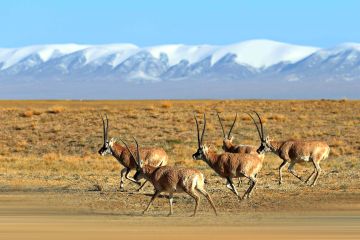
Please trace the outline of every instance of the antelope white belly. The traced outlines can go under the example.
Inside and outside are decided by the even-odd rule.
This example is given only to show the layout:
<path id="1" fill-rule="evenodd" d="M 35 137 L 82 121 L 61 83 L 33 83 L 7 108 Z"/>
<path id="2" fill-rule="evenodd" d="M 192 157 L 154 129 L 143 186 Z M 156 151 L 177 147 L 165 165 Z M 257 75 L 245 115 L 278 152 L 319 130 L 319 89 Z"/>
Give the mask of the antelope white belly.
<path id="1" fill-rule="evenodd" d="M 300 160 L 307 162 L 311 161 L 310 160 L 310 156 L 303 156 L 299 158 L 301 159 Z"/>

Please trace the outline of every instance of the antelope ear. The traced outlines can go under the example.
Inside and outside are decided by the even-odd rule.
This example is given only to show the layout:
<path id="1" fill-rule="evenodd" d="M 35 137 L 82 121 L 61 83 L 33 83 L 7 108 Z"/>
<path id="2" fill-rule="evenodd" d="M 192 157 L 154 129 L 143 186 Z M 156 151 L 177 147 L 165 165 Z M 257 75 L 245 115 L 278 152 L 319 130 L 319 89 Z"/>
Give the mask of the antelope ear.
<path id="1" fill-rule="evenodd" d="M 266 136 L 265 141 L 268 142 L 271 140 L 269 136 Z"/>
<path id="2" fill-rule="evenodd" d="M 232 135 L 230 139 L 229 139 L 231 143 L 233 141 L 234 137 Z"/>

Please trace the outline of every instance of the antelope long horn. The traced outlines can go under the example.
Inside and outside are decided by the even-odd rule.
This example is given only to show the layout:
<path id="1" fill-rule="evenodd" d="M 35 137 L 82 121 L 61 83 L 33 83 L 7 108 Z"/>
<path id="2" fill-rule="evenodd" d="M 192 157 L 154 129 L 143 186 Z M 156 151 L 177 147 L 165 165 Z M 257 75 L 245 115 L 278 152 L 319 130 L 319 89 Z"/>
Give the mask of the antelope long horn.
<path id="1" fill-rule="evenodd" d="M 106 136 L 106 131 L 105 122 L 103 116 L 101 116 L 103 124 L 103 133 L 104 143 L 105 143 L 107 139 Z"/>
<path id="2" fill-rule="evenodd" d="M 201 137 L 200 141 L 201 139 L 201 146 L 203 143 L 203 139 L 206 127 L 206 119 L 205 112 L 203 117 L 204 119 L 204 124 L 202 133 Z"/>
<path id="3" fill-rule="evenodd" d="M 200 140 L 199 129 L 199 125 L 195 114 L 194 113 L 194 118 L 196 123 L 197 133 L 198 145 L 199 149 L 201 145 Z"/>
<path id="4" fill-rule="evenodd" d="M 142 166 L 140 154 L 139 147 L 137 140 L 136 140 L 134 136 L 133 138 L 136 144 L 137 156 L 137 161 L 140 167 L 141 166 Z"/>
<path id="5" fill-rule="evenodd" d="M 256 111 L 253 111 L 257 116 L 259 120 L 261 127 L 261 132 L 263 141 L 264 139 L 264 133 L 263 124 L 261 119 L 259 115 Z"/>
<path id="6" fill-rule="evenodd" d="M 255 120 L 252 116 L 251 114 L 247 113 L 245 114 L 248 114 L 250 116 L 254 123 L 256 127 L 258 133 L 261 141 L 262 141 L 262 136 L 259 128 Z"/>
<path id="7" fill-rule="evenodd" d="M 129 148 L 125 141 L 124 141 L 121 139 L 120 138 L 121 141 L 125 146 L 135 161 L 135 163 L 139 166 L 140 166 L 138 162 L 137 163 L 137 158 L 135 158 L 134 154 L 132 152 Z"/>
<path id="8" fill-rule="evenodd" d="M 108 119 L 107 114 L 105 114 L 106 120 L 106 139 L 108 139 L 108 129 L 109 123 Z"/>
<path id="9" fill-rule="evenodd" d="M 230 135 L 233 128 L 236 122 L 237 118 L 237 114 L 236 112 L 235 118 L 231 127 L 228 134 L 228 139 L 230 139 Z"/>
<path id="10" fill-rule="evenodd" d="M 218 112 L 217 113 L 217 114 L 221 127 L 224 138 L 226 138 L 226 136 L 222 122 L 220 116 Z"/>

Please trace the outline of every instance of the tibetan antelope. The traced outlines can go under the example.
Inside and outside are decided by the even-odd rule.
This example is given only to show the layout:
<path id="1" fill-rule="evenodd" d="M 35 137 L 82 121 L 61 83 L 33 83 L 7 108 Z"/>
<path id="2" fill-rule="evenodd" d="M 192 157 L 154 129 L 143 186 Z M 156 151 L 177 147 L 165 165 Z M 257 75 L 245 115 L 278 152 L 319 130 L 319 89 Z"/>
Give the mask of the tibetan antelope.
<path id="1" fill-rule="evenodd" d="M 236 153 L 240 153 L 257 154 L 257 148 L 256 146 L 248 145 L 235 145 L 233 142 L 234 137 L 230 135 L 233 128 L 235 125 L 237 118 L 237 112 L 234 119 L 234 120 L 230 129 L 227 135 L 226 135 L 221 118 L 220 117 L 219 113 L 217 113 L 218 120 L 219 120 L 223 135 L 223 144 L 222 148 L 225 152 Z"/>
<path id="2" fill-rule="evenodd" d="M 232 153 L 226 153 L 218 154 L 207 146 L 203 144 L 203 139 L 206 127 L 206 117 L 204 113 L 204 124 L 202 133 L 200 138 L 199 125 L 196 116 L 194 116 L 196 124 L 197 131 L 198 149 L 192 156 L 194 160 L 201 160 L 205 162 L 221 177 L 227 179 L 227 187 L 235 194 L 236 194 L 239 200 L 249 197 L 252 191 L 255 186 L 257 181 L 256 177 L 257 173 L 261 170 L 262 166 L 263 159 L 256 154 Z M 244 197 L 240 197 L 233 183 L 232 179 L 240 177 L 247 177 L 250 181 L 250 185 L 243 196 Z"/>
<path id="3" fill-rule="evenodd" d="M 259 154 L 267 152 L 272 152 L 279 156 L 283 161 L 279 167 L 279 184 L 282 184 L 282 170 L 285 165 L 290 162 L 288 169 L 289 172 L 297 178 L 302 181 L 302 178 L 295 173 L 294 167 L 296 163 L 307 162 L 312 162 L 314 169 L 311 175 L 307 179 L 304 183 L 308 183 L 315 174 L 316 174 L 311 186 L 315 185 L 317 181 L 321 171 L 320 165 L 320 161 L 326 159 L 330 152 L 330 148 L 327 143 L 323 141 L 313 140 L 296 140 L 278 141 L 270 140 L 268 136 L 265 137 L 262 121 L 258 113 L 254 111 L 258 118 L 260 124 L 260 128 L 253 117 L 249 114 L 253 121 L 255 125 L 261 140 L 261 143 L 257 151 Z"/>
<path id="4" fill-rule="evenodd" d="M 173 214 L 173 193 L 180 192 L 184 192 L 190 195 L 195 201 L 195 207 L 194 212 L 192 216 L 196 215 L 199 204 L 200 199 L 196 192 L 198 191 L 206 197 L 213 209 L 217 216 L 217 211 L 210 196 L 207 192 L 204 187 L 205 183 L 204 175 L 199 171 L 195 169 L 187 168 L 177 168 L 169 166 L 161 166 L 157 167 L 149 165 L 143 162 L 140 155 L 143 151 L 139 151 L 138 141 L 134 138 L 136 145 L 136 158 L 135 156 L 124 141 L 122 141 L 133 158 L 138 160 L 135 161 L 136 165 L 136 173 L 133 178 L 137 181 L 143 178 L 152 183 L 155 189 L 155 192 L 143 213 L 144 214 L 150 207 L 152 203 L 155 199 L 161 192 L 165 192 L 169 193 L 169 199 L 170 209 L 169 216 Z"/>
<path id="5" fill-rule="evenodd" d="M 125 178 L 134 183 L 139 184 L 141 183 L 128 176 L 131 170 L 136 169 L 136 164 L 135 160 L 122 145 L 117 142 L 115 138 L 108 139 L 108 119 L 106 115 L 106 123 L 102 116 L 103 128 L 103 146 L 99 149 L 98 153 L 103 156 L 110 154 L 124 167 L 120 172 L 120 190 L 124 190 L 124 183 L 123 178 L 125 173 Z M 165 151 L 161 148 L 142 148 L 141 153 L 144 158 L 145 163 L 155 167 L 167 165 L 168 157 Z M 137 191 L 141 190 L 144 186 L 146 182 L 145 181 L 141 187 Z"/>
<path id="6" fill-rule="evenodd" d="M 223 144 L 222 148 L 225 152 L 234 153 L 239 153 L 254 154 L 258 154 L 256 150 L 257 150 L 257 147 L 252 145 L 241 145 L 243 144 L 235 145 L 233 142 L 234 137 L 232 136 L 231 135 L 232 130 L 236 123 L 237 117 L 237 112 L 236 114 L 233 122 L 229 131 L 227 135 L 226 135 L 222 121 L 220 116 L 218 112 L 217 111 L 217 116 L 222 130 L 223 136 Z M 238 188 L 240 186 L 242 182 L 241 178 L 239 178 L 238 184 Z M 265 155 L 266 154 L 259 154 L 260 158 L 264 159 Z"/>

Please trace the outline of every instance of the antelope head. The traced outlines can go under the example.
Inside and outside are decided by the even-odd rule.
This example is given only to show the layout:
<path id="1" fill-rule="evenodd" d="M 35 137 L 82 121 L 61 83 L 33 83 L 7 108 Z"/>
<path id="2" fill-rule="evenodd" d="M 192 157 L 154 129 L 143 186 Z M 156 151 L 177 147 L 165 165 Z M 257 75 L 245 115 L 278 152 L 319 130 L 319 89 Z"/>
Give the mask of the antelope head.
<path id="1" fill-rule="evenodd" d="M 103 128 L 103 146 L 99 149 L 98 153 L 103 156 L 108 155 L 106 154 L 111 154 L 111 150 L 109 141 L 108 136 L 108 120 L 107 115 L 105 115 L 106 119 L 105 120 L 102 116 Z"/>
<path id="2" fill-rule="evenodd" d="M 223 135 L 223 144 L 222 148 L 225 152 L 228 148 L 229 150 L 233 145 L 232 140 L 233 142 L 233 136 L 231 136 L 231 132 L 236 122 L 237 118 L 237 112 L 236 114 L 232 125 L 227 135 L 226 135 L 220 116 L 218 112 L 217 114 L 218 118 L 220 123 Z"/>
<path id="3" fill-rule="evenodd" d="M 203 143 L 203 139 L 205 131 L 206 125 L 206 121 L 205 112 L 204 115 L 204 124 L 201 136 L 200 138 L 199 125 L 196 116 L 194 115 L 195 120 L 197 129 L 197 133 L 198 147 L 197 151 L 192 155 L 193 159 L 196 160 L 206 160 L 206 156 L 208 152 L 208 146 L 204 145 Z"/>
<path id="4" fill-rule="evenodd" d="M 257 153 L 259 154 L 263 154 L 263 153 L 272 151 L 270 141 L 268 136 L 265 137 L 265 135 L 262 121 L 259 115 L 256 111 L 253 111 L 257 116 L 259 120 L 260 126 L 260 128 L 258 125 L 255 120 L 251 114 L 247 113 L 251 118 L 253 121 L 256 127 L 261 142 L 259 148 L 257 149 Z"/>
<path id="5" fill-rule="evenodd" d="M 135 156 L 129 148 L 125 141 L 124 141 L 120 139 L 123 143 L 131 155 L 134 160 L 135 160 L 136 168 L 136 172 L 133 178 L 137 181 L 142 180 L 140 179 L 144 178 L 144 165 L 140 155 L 139 146 L 137 140 L 133 137 L 134 140 L 136 145 L 136 158 Z"/>

